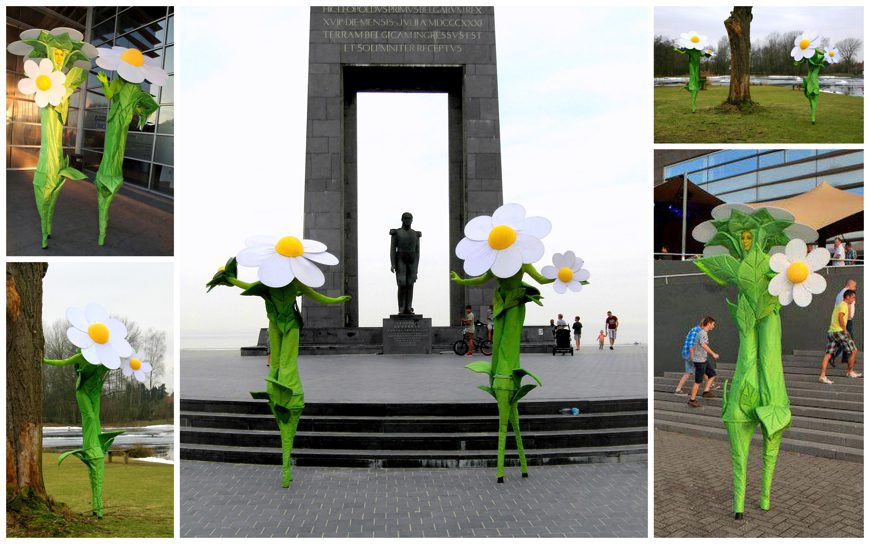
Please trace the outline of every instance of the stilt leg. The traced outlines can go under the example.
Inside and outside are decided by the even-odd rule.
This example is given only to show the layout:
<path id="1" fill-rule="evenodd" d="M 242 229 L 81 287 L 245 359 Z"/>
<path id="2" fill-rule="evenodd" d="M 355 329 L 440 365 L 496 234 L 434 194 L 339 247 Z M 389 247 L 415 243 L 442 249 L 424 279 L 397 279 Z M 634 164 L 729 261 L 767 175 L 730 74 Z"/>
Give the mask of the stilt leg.
<path id="1" fill-rule="evenodd" d="M 781 431 L 768 436 L 762 427 L 763 435 L 763 461 L 761 487 L 761 493 L 759 503 L 759 507 L 765 511 L 770 509 L 770 496 L 775 467 L 782 438 L 782 433 Z"/>
<path id="2" fill-rule="evenodd" d="M 291 458 L 293 445 L 298 424 L 302 412 L 302 408 L 288 410 L 276 405 L 275 410 L 275 414 L 280 430 L 282 446 L 282 487 L 289 488 L 292 481 L 292 463 Z"/>
<path id="3" fill-rule="evenodd" d="M 518 411 L 518 407 L 515 403 L 511 408 L 510 417 L 510 421 L 515 437 L 521 468 L 522 477 L 528 477 L 528 469 L 520 429 Z"/>
<path id="4" fill-rule="evenodd" d="M 726 429 L 730 440 L 733 476 L 733 507 L 735 514 L 742 514 L 744 510 L 744 504 L 746 480 L 746 471 L 749 447 L 757 422 L 725 422 Z"/>
<path id="5" fill-rule="evenodd" d="M 496 389 L 496 399 L 498 403 L 499 421 L 498 451 L 497 464 L 497 477 L 501 483 L 504 477 L 504 461 L 507 431 L 510 417 L 510 399 L 514 391 L 502 389 Z"/>

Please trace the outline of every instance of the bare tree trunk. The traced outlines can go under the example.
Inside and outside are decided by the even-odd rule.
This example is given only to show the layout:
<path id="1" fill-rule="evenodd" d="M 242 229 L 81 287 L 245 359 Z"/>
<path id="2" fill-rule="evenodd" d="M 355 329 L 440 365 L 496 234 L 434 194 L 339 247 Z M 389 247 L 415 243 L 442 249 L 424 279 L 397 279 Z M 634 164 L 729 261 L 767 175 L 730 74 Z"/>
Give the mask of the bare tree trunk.
<path id="1" fill-rule="evenodd" d="M 752 20 L 752 6 L 735 6 L 728 19 L 724 21 L 728 36 L 731 54 L 731 65 L 729 95 L 726 103 L 739 106 L 751 103 L 750 88 L 750 24 Z"/>
<path id="2" fill-rule="evenodd" d="M 20 495 L 49 500 L 44 484 L 42 469 L 42 362 L 44 354 L 44 340 L 42 324 L 42 281 L 48 267 L 47 263 L 7 263 L 7 324 L 6 329 L 7 347 L 6 418 L 7 426 L 6 443 L 7 465 L 6 469 L 7 485 L 7 504 Z"/>

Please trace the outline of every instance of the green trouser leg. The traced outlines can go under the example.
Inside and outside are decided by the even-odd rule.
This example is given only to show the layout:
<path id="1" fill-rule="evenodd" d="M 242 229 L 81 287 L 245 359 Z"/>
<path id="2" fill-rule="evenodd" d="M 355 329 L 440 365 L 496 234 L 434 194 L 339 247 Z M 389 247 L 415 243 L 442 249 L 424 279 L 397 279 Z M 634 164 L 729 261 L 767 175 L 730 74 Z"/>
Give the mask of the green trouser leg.
<path id="1" fill-rule="evenodd" d="M 750 444 L 757 424 L 756 422 L 724 422 L 730 440 L 733 476 L 733 512 L 743 514 L 746 482 L 747 462 Z"/>
<path id="2" fill-rule="evenodd" d="M 812 125 L 816 123 L 816 113 L 818 101 L 818 96 L 814 96 L 809 99 L 810 104 L 811 118 Z"/>
<path id="3" fill-rule="evenodd" d="M 87 467 L 92 494 L 92 514 L 101 519 L 104 514 L 103 508 L 102 493 L 104 478 L 104 457 L 93 459 L 88 459 L 85 463 Z"/>
<path id="4" fill-rule="evenodd" d="M 759 507 L 763 510 L 770 510 L 770 496 L 775 467 L 780 447 L 783 431 L 777 432 L 770 436 L 762 429 L 763 433 L 763 461 L 761 487 L 761 493 L 759 503 Z"/>
<path id="5" fill-rule="evenodd" d="M 495 389 L 496 399 L 498 404 L 499 422 L 498 450 L 497 463 L 497 477 L 499 482 L 502 482 L 504 477 L 504 460 L 506 443 L 506 439 L 511 410 L 510 401 L 514 391 L 502 389 Z"/>
<path id="6" fill-rule="evenodd" d="M 697 90 L 693 91 L 689 91 L 691 92 L 692 104 L 692 113 L 696 113 L 696 100 L 698 92 Z"/>
<path id="7" fill-rule="evenodd" d="M 514 433 L 521 467 L 521 472 L 523 477 L 528 477 L 528 472 L 527 463 L 521 436 L 519 421 L 518 408 L 517 404 L 515 404 L 511 407 L 510 418 L 510 422 Z"/>
<path id="8" fill-rule="evenodd" d="M 115 195 L 113 194 L 107 194 L 98 188 L 99 228 L 98 245 L 104 246 L 109 216 L 109 207 Z"/>
<path id="9" fill-rule="evenodd" d="M 274 413 L 279 426 L 282 446 L 282 487 L 289 488 L 292 481 L 292 466 L 291 457 L 293 445 L 298 424 L 303 408 L 297 408 L 288 410 L 278 406 L 274 406 Z"/>

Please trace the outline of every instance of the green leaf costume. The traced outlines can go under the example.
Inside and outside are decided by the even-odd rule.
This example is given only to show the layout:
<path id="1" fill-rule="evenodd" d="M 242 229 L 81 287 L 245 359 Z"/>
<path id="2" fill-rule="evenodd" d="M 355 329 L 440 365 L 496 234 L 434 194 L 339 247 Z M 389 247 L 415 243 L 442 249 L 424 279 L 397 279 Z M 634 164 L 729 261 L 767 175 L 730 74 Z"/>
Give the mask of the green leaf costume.
<path id="1" fill-rule="evenodd" d="M 808 69 L 807 78 L 803 78 L 803 88 L 804 94 L 809 102 L 812 124 L 815 124 L 816 116 L 816 111 L 820 94 L 819 79 L 820 70 L 824 62 L 825 54 L 824 50 L 820 49 L 816 49 L 814 54 L 810 59 L 805 58 L 795 62 L 795 66 L 806 62 Z"/>
<path id="2" fill-rule="evenodd" d="M 58 457 L 58 465 L 71 455 L 80 459 L 87 466 L 92 496 L 92 514 L 99 518 L 103 517 L 102 493 L 104 477 L 104 459 L 115 438 L 126 431 L 119 430 L 103 433 L 100 426 L 100 406 L 101 394 L 105 377 L 109 371 L 106 366 L 90 364 L 80 352 L 70 358 L 61 360 L 44 359 L 44 363 L 55 366 L 75 365 L 76 379 L 75 397 L 80 410 L 82 422 L 82 448 L 66 452 Z"/>
<path id="3" fill-rule="evenodd" d="M 520 367 L 520 345 L 525 314 L 525 303 L 532 302 L 541 305 L 541 296 L 538 289 L 522 281 L 526 273 L 540 284 L 551 283 L 555 280 L 544 278 L 531 264 L 525 264 L 516 274 L 508 278 L 498 278 L 490 270 L 481 276 L 465 279 L 460 278 L 455 272 L 451 273 L 451 280 L 464 286 L 481 285 L 494 278 L 498 284 L 493 299 L 493 341 L 491 362 L 477 361 L 466 366 L 470 371 L 489 375 L 489 385 L 478 387 L 493 396 L 498 405 L 499 421 L 497 476 L 499 484 L 504 480 L 504 459 L 508 426 L 512 426 L 523 477 L 528 477 L 528 469 L 520 431 L 518 408 L 518 402 L 538 385 L 542 385 L 540 379 L 530 372 Z M 537 384 L 521 384 L 525 376 L 531 377 Z"/>
<path id="4" fill-rule="evenodd" d="M 304 324 L 296 302 L 297 297 L 304 296 L 324 304 L 339 304 L 351 299 L 349 296 L 329 297 L 319 293 L 295 279 L 289 284 L 280 288 L 269 287 L 260 282 L 246 283 L 237 279 L 237 261 L 232 257 L 207 285 L 209 291 L 216 286 L 236 286 L 243 289 L 242 295 L 259 297 L 264 300 L 269 324 L 268 330 L 271 356 L 269 373 L 266 379 L 266 392 L 250 392 L 253 399 L 266 399 L 279 428 L 282 446 L 282 486 L 286 488 L 292 483 L 291 453 L 299 419 L 304 408 L 304 393 L 298 367 L 299 332 Z"/>
<path id="5" fill-rule="evenodd" d="M 79 40 L 72 39 L 68 33 L 55 35 L 43 30 L 36 38 L 21 40 L 33 49 L 26 57 L 37 61 L 41 59 L 50 59 L 53 71 L 65 72 L 65 91 L 59 104 L 55 106 L 48 104 L 40 109 L 41 137 L 40 150 L 33 179 L 35 200 L 41 224 L 41 247 L 46 248 L 52 232 L 53 215 L 60 191 L 67 179 L 80 180 L 87 178 L 83 173 L 69 165 L 69 157 L 63 154 L 63 129 L 66 123 L 69 107 L 69 98 L 87 78 L 87 70 L 75 64 L 84 61 L 89 63 L 91 59 L 81 50 L 86 43 Z"/>
<path id="6" fill-rule="evenodd" d="M 768 292 L 768 285 L 774 274 L 771 270 L 769 253 L 773 247 L 787 245 L 789 238 L 785 231 L 794 221 L 775 218 L 767 209 L 762 208 L 749 214 L 733 208 L 728 218 L 710 221 L 717 233 L 705 243 L 709 246 L 721 246 L 728 253 L 697 259 L 695 263 L 699 269 L 721 285 L 735 285 L 738 289 L 736 304 L 726 300 L 730 312 L 737 326 L 739 337 L 739 347 L 733 379 L 723 387 L 722 420 L 729 435 L 733 472 L 733 509 L 738 519 L 743 516 L 748 450 L 756 428 L 760 423 L 763 440 L 763 459 L 760 506 L 764 510 L 769 510 L 772 479 L 783 433 L 790 424 L 791 415 L 782 364 L 780 302 Z"/>
<path id="7" fill-rule="evenodd" d="M 95 179 L 98 199 L 99 217 L 99 228 L 98 245 L 104 245 L 108 220 L 109 206 L 123 184 L 123 165 L 125 148 L 130 124 L 135 114 L 138 119 L 139 130 L 144 127 L 149 116 L 160 108 L 152 95 L 142 90 L 139 84 L 128 82 L 117 76 L 110 83 L 104 73 L 99 73 L 97 77 L 102 84 L 106 98 L 111 104 L 108 112 L 103 155 Z"/>
<path id="8" fill-rule="evenodd" d="M 691 95 L 692 112 L 696 113 L 696 100 L 698 92 L 701 90 L 700 75 L 700 60 L 702 56 L 708 59 L 711 55 L 701 50 L 690 48 L 674 48 L 676 52 L 687 55 L 689 62 L 689 79 L 685 88 Z"/>

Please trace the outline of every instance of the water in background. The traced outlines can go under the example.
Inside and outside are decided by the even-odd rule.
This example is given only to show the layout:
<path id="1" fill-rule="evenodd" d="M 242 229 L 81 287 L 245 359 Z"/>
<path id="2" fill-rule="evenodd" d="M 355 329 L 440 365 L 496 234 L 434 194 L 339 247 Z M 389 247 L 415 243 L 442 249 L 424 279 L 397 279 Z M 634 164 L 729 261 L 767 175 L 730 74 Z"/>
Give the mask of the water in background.
<path id="1" fill-rule="evenodd" d="M 113 446 L 130 447 L 138 445 L 142 445 L 153 449 L 157 458 L 170 461 L 174 461 L 174 425 L 154 425 L 143 427 L 128 427 L 124 433 L 115 438 Z M 63 452 L 82 447 L 81 427 L 71 426 L 43 427 L 43 451 Z M 105 432 L 114 429 L 105 427 L 101 430 Z"/>
<path id="2" fill-rule="evenodd" d="M 863 78 L 819 75 L 820 91 L 825 92 L 853 96 L 863 96 Z M 769 85 L 786 87 L 790 88 L 795 85 L 802 86 L 803 81 L 800 76 L 772 76 L 750 76 L 750 85 Z M 663 77 L 654 79 L 654 86 L 658 87 L 665 86 L 683 86 L 688 82 L 688 77 Z M 708 76 L 707 81 L 716 86 L 728 86 L 730 82 L 730 76 Z"/>

